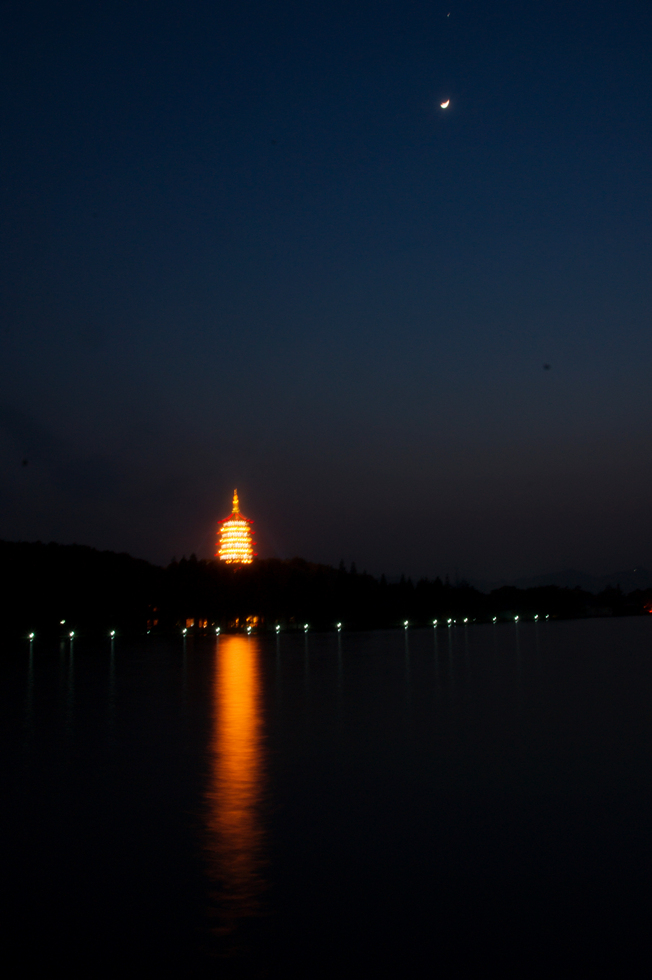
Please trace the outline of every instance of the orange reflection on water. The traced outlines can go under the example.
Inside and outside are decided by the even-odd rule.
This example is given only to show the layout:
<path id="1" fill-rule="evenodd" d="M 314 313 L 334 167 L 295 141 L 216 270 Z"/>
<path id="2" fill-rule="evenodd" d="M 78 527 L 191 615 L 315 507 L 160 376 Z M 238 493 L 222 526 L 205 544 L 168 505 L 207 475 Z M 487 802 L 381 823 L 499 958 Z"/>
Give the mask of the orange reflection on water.
<path id="1" fill-rule="evenodd" d="M 259 643 L 255 637 L 225 636 L 216 641 L 212 686 L 213 722 L 209 749 L 210 767 L 206 797 L 207 809 L 206 822 L 210 877 L 216 886 L 215 897 L 219 933 L 232 932 L 240 919 L 258 914 L 264 883 L 261 871 L 263 863 L 263 829 L 260 809 L 263 790 L 264 764 Z"/>

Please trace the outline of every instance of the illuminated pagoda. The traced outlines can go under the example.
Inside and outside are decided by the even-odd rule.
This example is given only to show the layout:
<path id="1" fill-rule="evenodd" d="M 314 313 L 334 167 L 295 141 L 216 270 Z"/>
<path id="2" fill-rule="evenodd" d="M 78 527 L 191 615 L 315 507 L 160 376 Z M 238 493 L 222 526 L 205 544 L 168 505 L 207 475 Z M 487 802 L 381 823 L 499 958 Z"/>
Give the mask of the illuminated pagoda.
<path id="1" fill-rule="evenodd" d="M 219 522 L 218 535 L 218 544 L 216 557 L 221 561 L 233 564 L 251 564 L 255 555 L 253 535 L 251 526 L 253 521 L 243 516 L 240 511 L 238 495 L 235 489 L 233 497 L 232 511 L 230 515 Z"/>

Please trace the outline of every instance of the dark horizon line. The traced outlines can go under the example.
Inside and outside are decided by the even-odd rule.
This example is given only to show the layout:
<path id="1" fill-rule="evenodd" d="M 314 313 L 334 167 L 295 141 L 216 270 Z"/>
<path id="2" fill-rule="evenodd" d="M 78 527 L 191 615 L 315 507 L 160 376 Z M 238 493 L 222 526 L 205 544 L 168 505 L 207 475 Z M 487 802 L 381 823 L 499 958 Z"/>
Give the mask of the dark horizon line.
<path id="1" fill-rule="evenodd" d="M 338 566 L 297 555 L 287 558 L 255 555 L 252 564 L 275 562 L 286 565 L 295 562 L 315 567 L 368 577 L 378 582 L 385 581 L 389 584 L 412 583 L 438 583 L 455 588 L 466 587 L 487 595 L 502 589 L 514 589 L 525 591 L 531 589 L 551 587 L 582 590 L 596 595 L 609 589 L 620 589 L 627 595 L 627 587 L 623 588 L 622 582 L 635 575 L 644 580 L 649 580 L 646 585 L 638 584 L 631 591 L 652 589 L 652 570 L 640 564 L 634 568 L 601 575 L 597 575 L 571 568 L 529 576 L 519 576 L 491 581 L 473 576 L 456 575 L 452 580 L 449 573 L 443 574 L 413 576 L 404 572 L 399 575 L 375 574 L 364 569 L 359 572 L 356 561 L 352 561 L 348 567 L 342 558 Z M 184 554 L 179 559 L 174 555 L 166 565 L 136 556 L 125 550 L 119 551 L 76 542 L 65 544 L 52 540 L 45 542 L 40 539 L 35 541 L 0 539 L 0 545 L 21 545 L 83 550 L 106 555 L 124 556 L 152 567 L 164 570 L 182 562 L 199 562 L 221 564 L 217 556 L 207 558 L 199 557 L 192 551 L 188 557 Z"/>

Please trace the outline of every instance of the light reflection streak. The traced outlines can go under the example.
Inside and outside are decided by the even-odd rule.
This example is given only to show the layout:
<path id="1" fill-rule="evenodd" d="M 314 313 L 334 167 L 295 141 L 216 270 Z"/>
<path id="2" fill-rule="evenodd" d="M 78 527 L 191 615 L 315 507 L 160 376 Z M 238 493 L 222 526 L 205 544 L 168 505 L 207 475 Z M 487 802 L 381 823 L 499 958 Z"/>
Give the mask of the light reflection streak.
<path id="1" fill-rule="evenodd" d="M 24 722 L 25 736 L 25 750 L 29 749 L 31 740 L 33 723 L 33 707 L 34 685 L 33 640 L 30 636 L 29 643 L 27 683 L 25 706 L 25 718 Z"/>
<path id="2" fill-rule="evenodd" d="M 115 717 L 116 707 L 116 678 L 114 637 L 111 635 L 110 642 L 109 673 L 108 702 L 108 736 L 110 741 L 114 736 Z"/>
<path id="3" fill-rule="evenodd" d="M 265 882 L 262 871 L 264 864 L 264 832 L 261 811 L 265 770 L 259 644 L 255 637 L 223 636 L 216 640 L 212 684 L 212 728 L 209 749 L 209 776 L 206 794 L 206 846 L 210 878 L 214 886 L 211 913 L 216 920 L 216 932 L 221 935 L 231 934 L 243 920 L 261 914 Z"/>
<path id="4" fill-rule="evenodd" d="M 69 643 L 67 670 L 66 712 L 65 719 L 65 733 L 68 740 L 72 738 L 74 718 L 75 700 L 75 677 L 74 654 L 74 638 L 71 636 Z"/>

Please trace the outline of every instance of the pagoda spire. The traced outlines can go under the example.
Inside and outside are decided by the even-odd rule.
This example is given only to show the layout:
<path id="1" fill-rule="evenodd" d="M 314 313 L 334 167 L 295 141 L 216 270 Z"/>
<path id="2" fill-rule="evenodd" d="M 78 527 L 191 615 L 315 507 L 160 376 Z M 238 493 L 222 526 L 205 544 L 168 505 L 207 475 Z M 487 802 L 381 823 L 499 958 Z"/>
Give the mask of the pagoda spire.
<path id="1" fill-rule="evenodd" d="M 233 492 L 232 513 L 218 523 L 218 537 L 216 557 L 221 561 L 231 564 L 251 564 L 255 556 L 253 535 L 251 526 L 253 522 L 241 513 L 240 508 L 237 489 Z"/>

